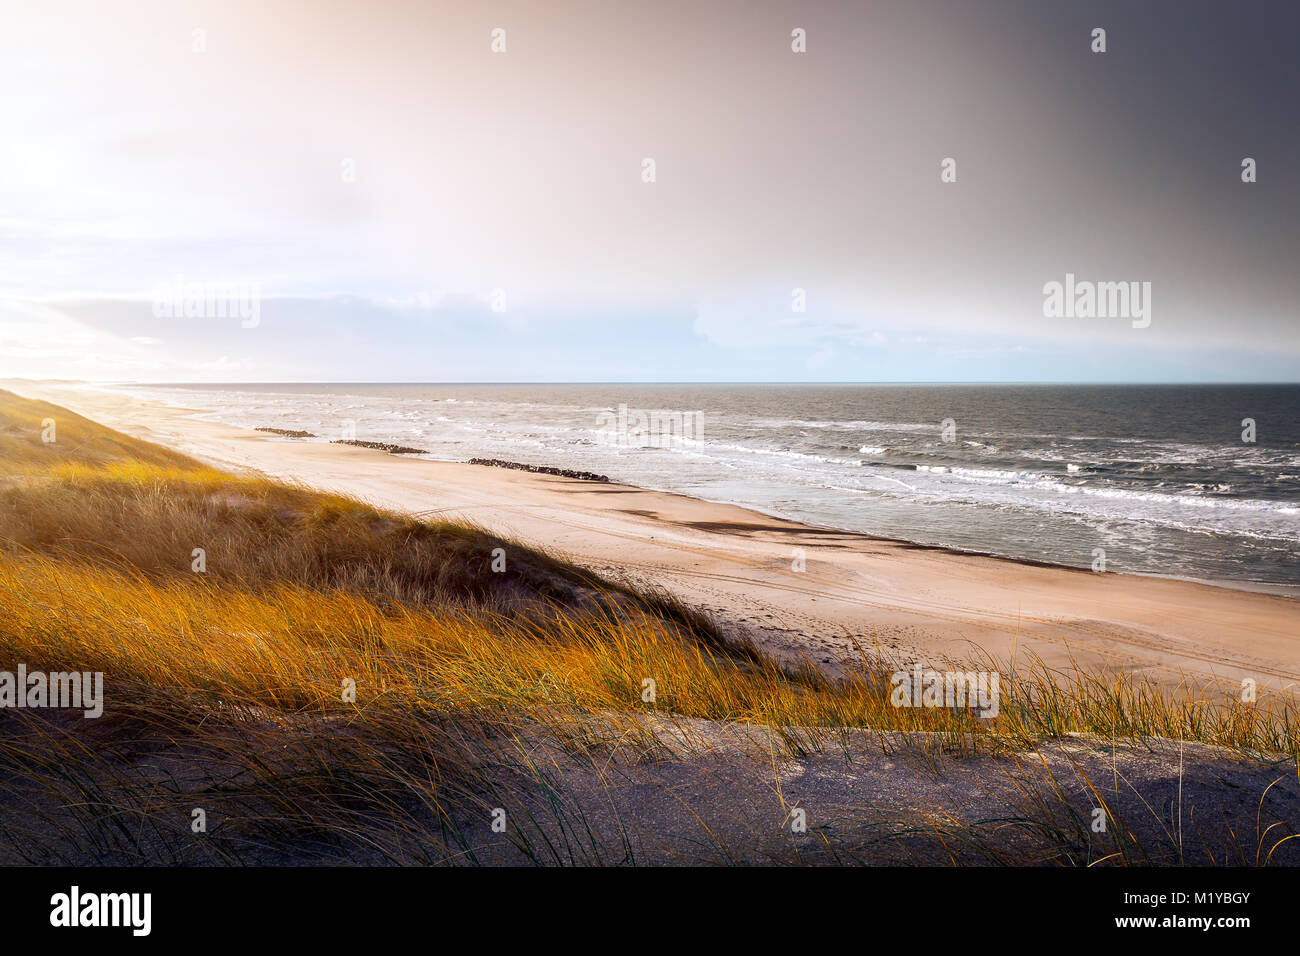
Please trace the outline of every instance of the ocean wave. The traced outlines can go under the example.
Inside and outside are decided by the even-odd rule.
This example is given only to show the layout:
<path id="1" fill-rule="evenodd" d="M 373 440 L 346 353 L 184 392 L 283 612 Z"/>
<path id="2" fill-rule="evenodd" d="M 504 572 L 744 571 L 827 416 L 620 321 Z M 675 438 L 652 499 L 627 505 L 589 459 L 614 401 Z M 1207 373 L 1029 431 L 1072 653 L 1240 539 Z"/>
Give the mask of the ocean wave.
<path id="1" fill-rule="evenodd" d="M 765 448 L 729 443 L 702 443 L 712 450 L 723 450 L 763 456 L 783 458 L 791 460 L 803 460 L 826 464 L 837 464 L 841 465 L 852 464 L 844 459 L 787 450 Z"/>
<path id="2" fill-rule="evenodd" d="M 1284 514 L 1300 514 L 1300 505 L 1294 502 L 1272 499 L 1240 499 L 1184 493 L 1169 493 L 1091 484 L 1084 481 L 1069 483 L 1052 476 L 1034 472 L 966 468 L 958 466 L 915 465 L 916 472 L 948 476 L 959 481 L 979 484 L 1020 487 L 1071 495 L 1080 495 L 1210 509 L 1269 512 Z M 1231 491 L 1231 483 L 1191 483 L 1187 490 Z"/>
<path id="3" fill-rule="evenodd" d="M 787 429 L 791 428 L 872 431 L 896 431 L 905 432 L 918 431 L 922 432 L 939 431 L 941 426 L 938 422 L 926 423 L 906 423 L 859 420 L 816 420 L 794 419 L 752 419 L 745 423 L 749 426 L 766 429 Z"/>

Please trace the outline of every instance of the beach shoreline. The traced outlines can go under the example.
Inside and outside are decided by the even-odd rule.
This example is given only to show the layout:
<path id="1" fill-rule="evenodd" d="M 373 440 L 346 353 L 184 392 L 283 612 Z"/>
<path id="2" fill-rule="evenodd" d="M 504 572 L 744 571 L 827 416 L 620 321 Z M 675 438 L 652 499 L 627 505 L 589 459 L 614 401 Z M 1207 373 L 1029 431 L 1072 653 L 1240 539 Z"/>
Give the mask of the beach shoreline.
<path id="1" fill-rule="evenodd" d="M 940 551 L 957 555 L 996 559 L 1024 566 L 1090 571 L 1090 567 L 1047 558 L 1037 558 L 989 547 L 970 547 L 913 536 L 900 536 L 872 530 L 828 523 L 747 500 L 714 496 L 633 480 L 619 479 L 543 464 L 445 456 L 419 449 L 409 448 L 400 452 L 413 458 L 445 464 L 493 465 L 531 471 L 594 479 L 666 495 L 673 495 L 723 506 L 732 506 L 818 532 L 843 533 L 918 549 Z M 1300 584 L 1246 578 L 1210 577 L 1125 567 L 1112 571 L 1122 575 L 1193 583 L 1206 586 L 1300 599 Z M 353 445 L 389 449 L 384 441 L 372 446 L 365 442 L 333 440 L 304 430 L 288 432 L 282 428 L 250 425 L 220 420 L 221 410 L 150 397 L 149 402 L 184 414 L 196 421 L 221 424 L 247 431 L 265 433 L 275 439 Z M 14 380 L 8 384 L 27 384 L 97 391 L 112 395 L 139 394 L 120 390 L 155 387 L 147 383 L 93 383 L 77 381 L 41 382 Z"/>
<path id="2" fill-rule="evenodd" d="M 378 506 L 423 516 L 467 520 L 528 544 L 543 546 L 597 572 L 665 588 L 783 661 L 809 661 L 832 674 L 857 655 L 856 644 L 878 649 L 904 665 L 1036 656 L 1066 673 L 1080 667 L 1147 674 L 1165 684 L 1199 680 L 1229 692 L 1247 678 L 1276 691 L 1300 680 L 1300 599 L 1241 585 L 1089 570 L 809 525 L 747 507 L 677 493 L 457 462 L 437 461 L 324 442 L 290 441 L 193 417 L 205 413 L 75 383 L 11 381 L 0 385 L 26 397 L 43 399 L 129 434 L 165 445 L 223 468 L 263 474 L 357 497 Z"/>

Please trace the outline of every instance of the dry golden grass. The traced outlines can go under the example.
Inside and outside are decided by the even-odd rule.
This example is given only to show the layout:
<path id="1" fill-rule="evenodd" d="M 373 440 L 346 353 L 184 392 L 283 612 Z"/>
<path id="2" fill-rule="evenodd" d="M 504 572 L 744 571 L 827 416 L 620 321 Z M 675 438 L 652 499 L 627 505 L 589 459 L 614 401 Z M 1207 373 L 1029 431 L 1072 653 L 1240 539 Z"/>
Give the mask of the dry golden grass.
<path id="1" fill-rule="evenodd" d="M 227 706 L 332 715 L 344 712 L 340 689 L 345 678 L 356 684 L 356 707 L 547 717 L 554 713 L 661 712 L 790 728 L 869 728 L 880 732 L 923 731 L 945 735 L 948 748 L 976 750 L 1020 745 L 1070 733 L 1194 740 L 1246 750 L 1295 753 L 1298 732 L 1294 712 L 1285 704 L 1215 705 L 1189 690 L 1178 696 L 1132 680 L 1075 673 L 1067 683 L 1035 665 L 1002 682 L 999 716 L 985 720 L 966 708 L 898 708 L 890 705 L 889 667 L 865 663 L 846 680 L 828 680 L 811 667 L 792 673 L 757 655 L 736 656 L 710 647 L 682 627 L 626 602 L 583 611 L 553 604 L 515 615 L 468 608 L 447 610 L 395 603 L 382 608 L 363 594 L 280 583 L 253 591 L 196 579 L 155 581 L 139 574 L 81 566 L 47 556 L 0 559 L 0 634 L 5 658 L 49 670 L 83 669 Z M 641 700 L 644 679 L 657 685 L 654 707 Z"/>
<path id="2" fill-rule="evenodd" d="M 146 467 L 185 469 L 196 469 L 200 467 L 192 458 L 157 445 L 122 434 L 49 402 L 25 398 L 0 388 L 0 465 L 8 475 L 32 470 L 37 475 L 45 474 L 60 463 L 96 464 L 130 462 Z M 54 423 L 53 443 L 44 441 L 47 421 Z"/>
<path id="3" fill-rule="evenodd" d="M 927 731 L 917 745 L 964 753 L 1003 752 L 1074 732 L 1125 739 L 1178 738 L 1255 752 L 1300 756 L 1300 728 L 1289 700 L 1245 706 L 1192 686 L 1175 695 L 1131 678 L 1088 674 L 1054 675 L 1034 663 L 1016 670 L 992 660 L 969 666 L 1003 673 L 999 717 L 981 720 L 970 710 L 896 708 L 889 703 L 889 664 L 865 647 L 858 671 L 834 683 L 812 668 L 785 670 L 751 648 L 728 645 L 709 621 L 662 594 L 640 593 L 474 527 L 384 513 L 357 501 L 261 479 L 231 476 L 47 405 L 0 393 L 0 470 L 9 476 L 0 492 L 0 668 L 103 671 L 108 692 L 105 751 L 28 713 L 0 751 L 0 766 L 22 808 L 0 838 L 11 856 L 40 863 L 39 828 L 80 828 L 96 860 L 193 862 L 159 818 L 174 819 L 172 803 L 221 779 L 237 782 L 237 799 L 223 790 L 210 801 L 233 800 L 247 826 L 208 862 L 275 858 L 274 833 L 295 832 L 294 861 L 330 857 L 343 835 L 359 833 L 377 861 L 427 862 L 455 857 L 458 821 L 515 786 L 552 787 L 532 756 L 540 739 L 569 753 L 593 754 L 609 733 L 651 755 L 658 747 L 648 713 L 771 726 L 788 754 L 806 753 L 857 727 L 884 735 Z M 172 747 L 174 786 L 118 766 L 104 756 L 129 739 L 129 750 Z M 541 838 L 518 848 L 526 860 L 603 859 L 601 848 L 559 850 Z M 41 420 L 56 419 L 58 442 L 40 442 Z M 506 549 L 507 572 L 491 571 L 492 549 Z M 206 550 L 206 573 L 191 570 L 194 548 Z M 655 681 L 656 701 L 641 699 L 645 679 Z M 355 702 L 343 697 L 346 681 L 356 684 Z M 61 802 L 81 793 L 75 813 Z"/>

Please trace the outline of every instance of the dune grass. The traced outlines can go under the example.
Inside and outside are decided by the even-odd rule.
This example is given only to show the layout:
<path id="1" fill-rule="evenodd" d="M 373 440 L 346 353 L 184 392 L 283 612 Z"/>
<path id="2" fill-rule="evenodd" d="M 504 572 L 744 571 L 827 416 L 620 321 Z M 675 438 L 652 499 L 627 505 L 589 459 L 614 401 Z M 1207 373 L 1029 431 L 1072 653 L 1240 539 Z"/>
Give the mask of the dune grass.
<path id="1" fill-rule="evenodd" d="M 576 754 L 596 766 L 612 740 L 645 756 L 662 750 L 652 719 L 664 715 L 767 726 L 785 753 L 798 756 L 862 728 L 886 741 L 913 734 L 919 747 L 958 753 L 1003 752 L 1076 733 L 1123 739 L 1174 738 L 1298 760 L 1300 727 L 1288 698 L 1245 705 L 1202 687 L 1171 692 L 1127 676 L 1051 673 L 1039 664 L 986 661 L 962 668 L 1002 672 L 1000 713 L 984 720 L 969 709 L 896 708 L 890 704 L 890 662 L 868 647 L 849 676 L 831 681 L 810 665 L 784 669 L 748 645 L 726 640 L 711 621 L 668 596 L 604 579 L 544 552 L 461 523 L 416 521 L 351 499 L 260 478 L 229 475 L 48 405 L 0 392 L 0 666 L 104 672 L 107 689 L 106 720 L 92 731 L 27 714 L 6 716 L 14 730 L 0 746 L 0 773 L 16 810 L 0 831 L 0 847 L 31 863 L 59 859 L 34 833 L 77 827 L 92 858 L 129 862 L 227 862 L 275 859 L 280 839 L 295 846 L 293 860 L 330 859 L 350 839 L 378 862 L 477 861 L 460 828 L 467 813 L 485 813 L 521 788 L 549 793 L 550 823 L 511 838 L 525 862 L 608 861 L 611 848 L 599 844 L 536 753 Z M 198 851 L 175 833 L 177 814 L 197 789 L 214 805 L 230 804 L 228 839 Z M 164 771 L 141 769 L 140 753 L 167 753 Z M 54 418 L 57 441 L 41 441 L 42 422 Z"/>
<path id="2" fill-rule="evenodd" d="M 734 656 L 695 639 L 693 634 L 641 607 L 615 603 L 586 610 L 543 604 L 523 614 L 465 608 L 452 610 L 397 603 L 381 606 L 363 594 L 337 589 L 322 591 L 283 581 L 251 591 L 200 580 L 152 580 L 143 574 L 81 565 L 39 555 L 0 559 L 0 628 L 6 658 L 51 670 L 89 670 L 225 705 L 327 715 L 340 713 L 343 680 L 355 682 L 355 709 L 386 708 L 544 716 L 549 710 L 657 712 L 791 728 L 868 728 L 885 732 L 925 731 L 948 735 L 947 747 L 975 749 L 1022 744 L 1071 733 L 1194 740 L 1247 750 L 1295 753 L 1297 730 L 1294 712 L 1284 704 L 1214 706 L 1189 692 L 1178 698 L 1151 686 L 1076 672 L 1068 690 L 1039 664 L 1022 671 L 1002 686 L 1000 714 L 987 720 L 968 708 L 896 708 L 890 703 L 889 668 L 870 656 L 845 680 L 830 680 L 810 667 L 792 673 L 757 655 Z M 656 684 L 653 706 L 642 699 L 647 678 Z"/>

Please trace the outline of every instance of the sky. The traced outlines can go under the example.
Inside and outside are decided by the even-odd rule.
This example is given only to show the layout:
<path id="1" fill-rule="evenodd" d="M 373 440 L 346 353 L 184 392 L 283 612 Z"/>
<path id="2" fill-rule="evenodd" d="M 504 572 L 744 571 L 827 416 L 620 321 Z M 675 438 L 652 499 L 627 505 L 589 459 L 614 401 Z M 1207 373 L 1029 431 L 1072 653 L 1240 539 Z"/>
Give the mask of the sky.
<path id="1" fill-rule="evenodd" d="M 1300 5 L 1287 0 L 1042 3 L 1038 0 L 546 2 L 267 0 L 0 3 L 0 376 L 161 381 L 1300 381 Z M 1138 283 L 1148 314 L 1048 315 L 1045 287 L 1076 282 Z M 1244 159 L 1254 159 L 1255 182 L 1242 182 Z"/>

